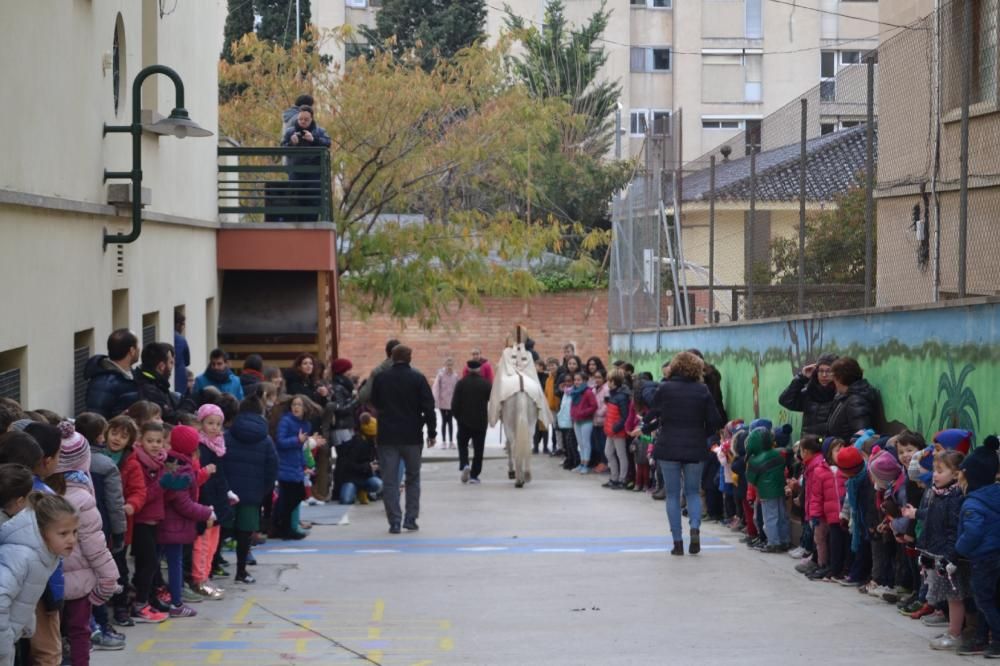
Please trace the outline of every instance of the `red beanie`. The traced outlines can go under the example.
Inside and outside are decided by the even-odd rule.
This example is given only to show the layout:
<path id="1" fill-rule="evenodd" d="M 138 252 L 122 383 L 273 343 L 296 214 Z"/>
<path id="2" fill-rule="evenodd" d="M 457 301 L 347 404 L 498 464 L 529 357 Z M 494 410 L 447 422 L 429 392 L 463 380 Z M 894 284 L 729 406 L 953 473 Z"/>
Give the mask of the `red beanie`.
<path id="1" fill-rule="evenodd" d="M 192 457 L 197 448 L 199 443 L 199 433 L 194 427 L 180 425 L 173 428 L 170 434 L 170 449 L 187 457 Z"/>
<path id="2" fill-rule="evenodd" d="M 837 453 L 836 460 L 837 468 L 847 476 L 852 477 L 858 474 L 862 471 L 864 464 L 864 459 L 860 451 L 853 446 L 844 447 Z"/>
<path id="3" fill-rule="evenodd" d="M 353 365 L 351 361 L 345 358 L 336 358 L 331 365 L 331 374 L 338 375 L 344 374 L 352 369 Z"/>

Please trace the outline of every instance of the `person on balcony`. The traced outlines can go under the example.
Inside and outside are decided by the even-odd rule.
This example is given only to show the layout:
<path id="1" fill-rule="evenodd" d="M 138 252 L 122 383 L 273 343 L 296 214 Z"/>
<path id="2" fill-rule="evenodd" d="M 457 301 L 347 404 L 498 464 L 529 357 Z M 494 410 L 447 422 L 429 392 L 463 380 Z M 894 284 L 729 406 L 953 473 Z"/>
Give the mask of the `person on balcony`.
<path id="1" fill-rule="evenodd" d="M 315 153 L 301 156 L 288 156 L 287 161 L 294 205 L 318 209 L 316 213 L 290 216 L 299 221 L 315 221 L 321 204 L 322 183 L 321 179 L 323 174 L 308 167 L 318 167 L 321 163 L 321 157 Z M 285 146 L 314 148 L 319 147 L 330 148 L 331 139 L 324 129 L 318 126 L 315 121 L 312 107 L 304 105 L 299 107 L 298 115 L 295 124 L 286 129 L 281 144 Z M 306 170 L 300 169 L 307 166 Z"/>

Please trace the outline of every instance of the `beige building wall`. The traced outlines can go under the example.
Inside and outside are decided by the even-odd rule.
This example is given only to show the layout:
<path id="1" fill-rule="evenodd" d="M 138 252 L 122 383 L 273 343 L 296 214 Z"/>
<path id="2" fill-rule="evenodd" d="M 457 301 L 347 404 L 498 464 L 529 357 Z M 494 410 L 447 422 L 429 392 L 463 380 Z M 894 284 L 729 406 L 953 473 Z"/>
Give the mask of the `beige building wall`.
<path id="1" fill-rule="evenodd" d="M 0 3 L 0 73 L 6 99 L 17 103 L 0 105 L 0 121 L 15 131 L 0 133 L 0 283 L 19 286 L 7 289 L 3 307 L 10 316 L 0 328 L 0 371 L 21 370 L 21 399 L 27 407 L 46 407 L 70 415 L 73 410 L 73 354 L 76 344 L 85 344 L 93 352 L 104 352 L 107 334 L 121 324 L 139 333 L 144 323 L 157 325 L 157 339 L 172 342 L 174 308 L 182 306 L 187 319 L 193 366 L 200 369 L 212 344 L 218 291 L 215 267 L 216 191 L 216 137 L 202 139 L 143 136 L 143 186 L 151 191 L 152 204 L 145 209 L 142 236 L 132 245 L 102 247 L 102 233 L 128 231 L 131 217 L 108 206 L 103 169 L 128 171 L 132 163 L 129 134 L 102 135 L 102 125 L 131 123 L 132 79 L 143 66 L 156 63 L 173 67 L 185 82 L 185 105 L 194 121 L 217 134 L 217 60 L 221 49 L 225 1 L 179 2 L 161 16 L 158 1 L 97 0 L 61 3 L 47 0 L 39 3 Z M 147 79 L 141 106 L 167 116 L 174 105 L 173 85 L 163 76 Z M 114 107 L 112 67 L 116 24 L 120 35 L 121 70 L 118 112 Z M 32 122 L 41 108 L 52 122 Z M 23 54 L 34 54 L 29 68 Z"/>

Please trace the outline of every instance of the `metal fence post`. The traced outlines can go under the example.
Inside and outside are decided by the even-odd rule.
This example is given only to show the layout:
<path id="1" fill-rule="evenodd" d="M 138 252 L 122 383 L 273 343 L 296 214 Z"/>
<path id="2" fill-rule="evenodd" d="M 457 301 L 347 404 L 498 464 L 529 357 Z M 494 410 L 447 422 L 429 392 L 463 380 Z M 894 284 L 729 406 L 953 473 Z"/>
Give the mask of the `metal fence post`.
<path id="1" fill-rule="evenodd" d="M 866 171 L 865 238 L 865 267 L 864 271 L 865 283 L 864 303 L 866 308 L 874 306 L 873 291 L 874 263 L 874 190 L 875 171 L 874 158 L 874 77 L 875 57 L 874 53 L 869 53 L 867 60 L 867 104 L 866 127 L 866 155 L 865 159 Z"/>
<path id="2" fill-rule="evenodd" d="M 804 98 L 801 101 L 801 134 L 799 178 L 799 241 L 798 264 L 798 311 L 801 315 L 805 310 L 805 249 L 806 227 L 806 180 L 807 158 L 807 144 L 808 100 Z"/>
<path id="3" fill-rule="evenodd" d="M 746 308 L 745 319 L 753 319 L 753 299 L 754 295 L 753 282 L 753 251 L 755 227 L 756 197 L 756 150 L 751 147 L 750 162 L 750 190 L 749 213 L 746 223 L 745 236 L 745 270 L 747 286 Z"/>
<path id="4" fill-rule="evenodd" d="M 709 278 L 708 276 L 709 324 L 711 325 L 715 323 L 714 291 L 715 273 L 715 200 L 716 174 L 716 158 L 713 154 L 710 158 L 710 178 L 709 201 Z"/>
<path id="5" fill-rule="evenodd" d="M 973 0 L 964 0 L 962 75 L 961 87 L 962 95 L 960 151 L 960 198 L 958 240 L 958 269 L 957 290 L 959 299 L 967 296 L 967 258 L 968 190 L 969 136 L 969 110 L 971 98 L 972 36 L 973 26 Z"/>

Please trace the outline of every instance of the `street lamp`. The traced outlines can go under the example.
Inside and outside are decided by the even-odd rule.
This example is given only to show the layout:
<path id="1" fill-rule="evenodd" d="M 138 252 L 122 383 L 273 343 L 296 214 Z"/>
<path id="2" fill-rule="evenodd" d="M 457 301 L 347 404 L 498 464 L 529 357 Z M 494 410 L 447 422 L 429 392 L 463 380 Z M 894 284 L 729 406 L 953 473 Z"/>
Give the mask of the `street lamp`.
<path id="1" fill-rule="evenodd" d="M 151 65 L 141 70 L 134 79 L 132 89 L 132 122 L 128 125 L 103 125 L 103 134 L 114 133 L 130 133 L 132 137 L 132 167 L 130 171 L 114 171 L 104 170 L 104 180 L 113 179 L 129 179 L 132 183 L 131 207 L 132 211 L 132 230 L 127 234 L 109 234 L 104 229 L 103 244 L 104 249 L 110 244 L 122 244 L 131 243 L 138 239 L 141 231 L 141 187 L 142 181 L 141 158 L 141 136 L 144 128 L 141 122 L 141 88 L 144 81 L 150 76 L 156 74 L 164 74 L 173 81 L 175 89 L 175 107 L 168 116 L 145 128 L 155 133 L 174 136 L 179 138 L 212 136 L 212 132 L 206 130 L 190 119 L 188 112 L 184 107 L 184 91 L 183 82 L 175 70 L 162 65 Z"/>

